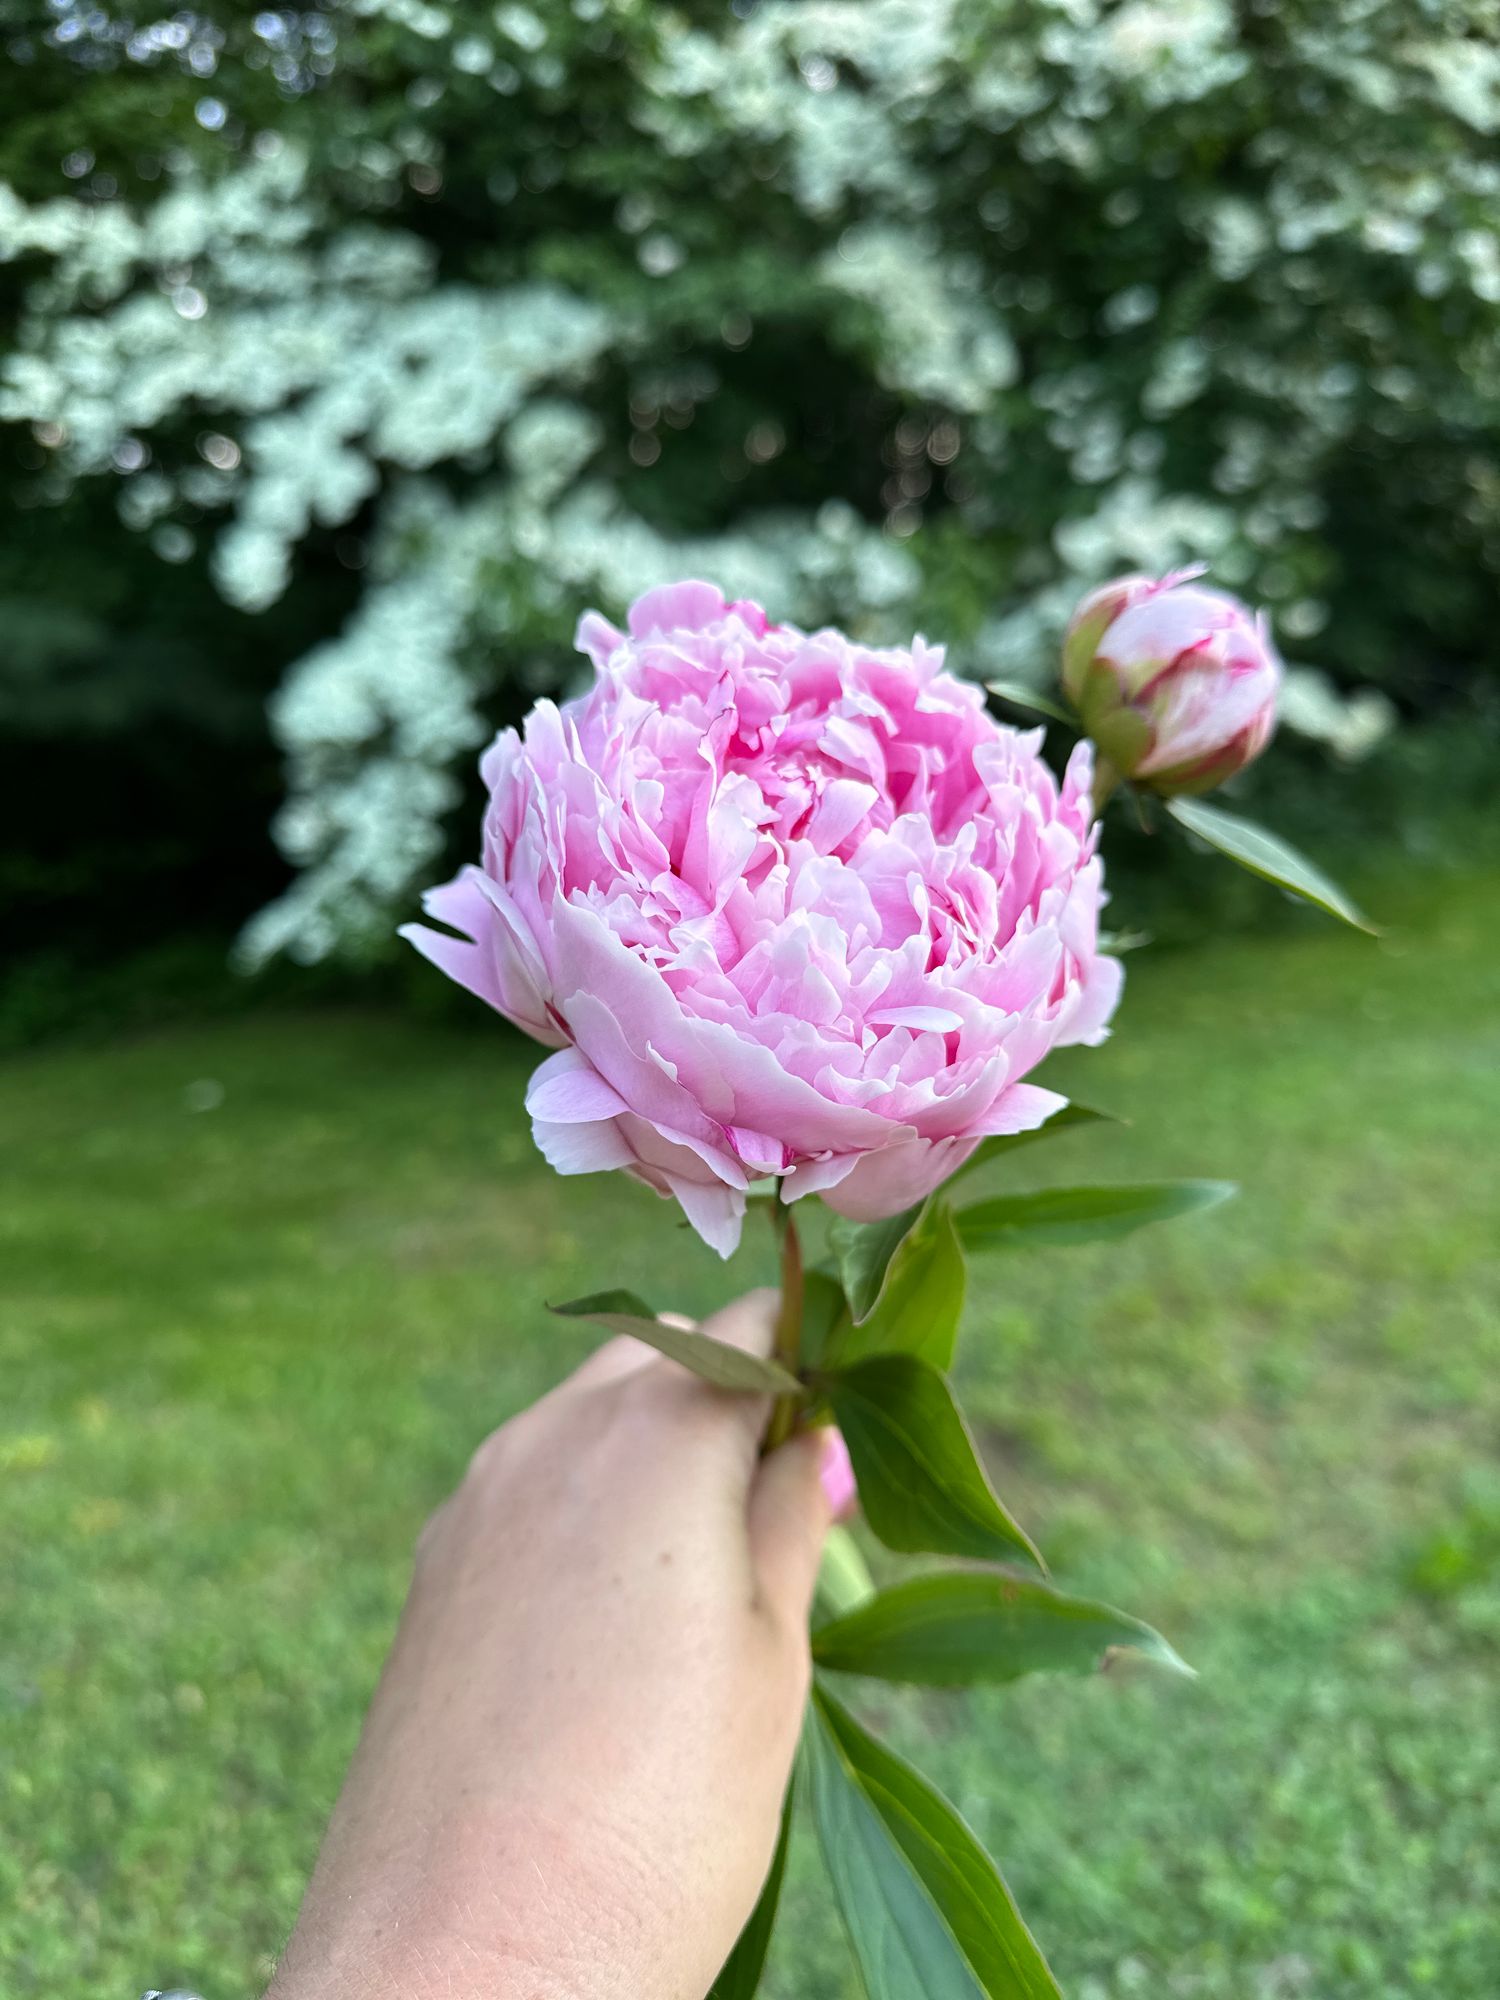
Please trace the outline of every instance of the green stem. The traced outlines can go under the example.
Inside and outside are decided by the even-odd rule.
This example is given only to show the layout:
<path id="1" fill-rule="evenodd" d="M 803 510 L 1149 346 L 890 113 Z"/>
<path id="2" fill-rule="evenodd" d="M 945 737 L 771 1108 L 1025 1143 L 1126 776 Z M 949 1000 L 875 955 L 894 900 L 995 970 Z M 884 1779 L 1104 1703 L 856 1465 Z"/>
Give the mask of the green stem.
<path id="1" fill-rule="evenodd" d="M 846 1528 L 836 1524 L 828 1532 L 820 1565 L 816 1591 L 816 1605 L 827 1618 L 837 1618 L 847 1614 L 869 1599 L 875 1593 L 875 1586 L 860 1548 Z"/>
<path id="2" fill-rule="evenodd" d="M 781 1302 L 775 1334 L 774 1358 L 795 1375 L 800 1364 L 804 1297 L 803 1264 L 797 1227 L 791 1213 L 778 1204 L 772 1218 L 781 1238 Z M 762 1451 L 769 1452 L 786 1441 L 796 1425 L 798 1399 L 787 1396 L 778 1398 L 774 1404 Z"/>

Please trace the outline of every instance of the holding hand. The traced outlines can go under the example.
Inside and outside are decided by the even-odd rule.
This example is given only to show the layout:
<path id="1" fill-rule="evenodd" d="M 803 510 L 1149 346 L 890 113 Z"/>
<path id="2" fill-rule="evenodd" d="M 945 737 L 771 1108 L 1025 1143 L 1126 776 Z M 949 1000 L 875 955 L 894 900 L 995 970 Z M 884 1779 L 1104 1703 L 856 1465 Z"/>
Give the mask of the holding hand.
<path id="1" fill-rule="evenodd" d="M 807 1615 L 832 1506 L 819 1474 L 825 1451 L 839 1501 L 831 1432 L 800 1437 L 762 1460 L 765 1402 L 717 1391 L 632 1340 L 603 1346 L 569 1380 L 485 1441 L 459 1489 L 425 1528 L 399 1630 L 271 2000 L 702 2000 L 750 1914 L 771 1861 L 809 1678 Z M 716 1338 L 765 1355 L 771 1349 L 777 1294 L 760 1290 L 727 1307 L 704 1326 Z"/>

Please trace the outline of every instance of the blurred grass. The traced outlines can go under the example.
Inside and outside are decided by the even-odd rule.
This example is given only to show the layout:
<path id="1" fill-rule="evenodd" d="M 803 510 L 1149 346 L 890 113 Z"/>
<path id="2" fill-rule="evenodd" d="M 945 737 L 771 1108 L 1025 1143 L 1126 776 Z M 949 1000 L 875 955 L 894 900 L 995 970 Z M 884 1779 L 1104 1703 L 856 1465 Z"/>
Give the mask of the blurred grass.
<path id="1" fill-rule="evenodd" d="M 1492 1672 L 1500 1633 L 1500 1173 L 1500 960 L 1496 876 L 1367 892 L 1391 928 L 1379 944 L 1309 922 L 1277 937 L 1134 958 L 1120 1034 L 1052 1078 L 1137 1119 L 1132 1130 L 1078 1134 L 1024 1154 L 1025 1182 L 1196 1172 L 1242 1179 L 1240 1203 L 1111 1249 L 991 1258 L 974 1265 L 962 1373 L 1002 1490 L 1069 1583 L 1105 1594 L 1163 1627 L 1201 1670 L 1191 1685 L 1132 1668 L 955 1702 L 868 1694 L 864 1710 L 921 1755 L 992 1844 L 1073 2000 L 1168 1994 L 1211 2000 L 1434 1994 L 1489 2000 L 1500 1986 L 1500 1714 Z M 519 1103 L 533 1051 L 502 1033 L 358 1015 L 251 1018 L 100 1049 L 46 1052 L 0 1071 L 0 1822 L 0 1990 L 11 2000 L 186 1982 L 218 2000 L 257 1994 L 291 1918 L 397 1610 L 411 1539 L 482 1433 L 572 1364 L 590 1335 L 544 1317 L 543 1299 L 618 1281 L 692 1311 L 769 1272 L 760 1244 L 726 1272 L 645 1193 L 613 1178 L 557 1183 L 533 1155 Z M 775 1976 L 779 2000 L 840 2000 L 853 1989 L 803 1836 Z"/>

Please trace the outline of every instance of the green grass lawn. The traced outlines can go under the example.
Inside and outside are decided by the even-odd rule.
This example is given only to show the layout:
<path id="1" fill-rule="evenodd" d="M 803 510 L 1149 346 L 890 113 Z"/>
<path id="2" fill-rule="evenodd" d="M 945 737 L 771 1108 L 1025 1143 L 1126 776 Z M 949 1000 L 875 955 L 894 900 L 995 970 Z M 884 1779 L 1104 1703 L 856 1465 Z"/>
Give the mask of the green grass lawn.
<path id="1" fill-rule="evenodd" d="M 1190 1683 L 1137 1667 L 959 1700 L 868 1694 L 862 1710 L 921 1755 L 993 1847 L 1072 1999 L 1363 2000 L 1413 1994 L 1489 2000 L 1500 1990 L 1500 1241 L 1500 950 L 1497 877 L 1369 896 L 1392 925 L 1379 943 L 1308 921 L 1273 937 L 1135 959 L 1116 1040 L 1070 1059 L 1053 1078 L 1136 1119 L 1130 1130 L 1075 1134 L 1018 1157 L 1016 1183 L 1183 1172 L 1239 1178 L 1242 1201 L 1113 1248 L 993 1257 L 975 1265 L 960 1369 L 999 1487 L 1069 1585 L 1104 1594 L 1162 1627 L 1201 1671 Z M 100 1049 L 45 1052 L 0 1074 L 0 1992 L 9 2000 L 121 1994 L 180 1980 L 219 2000 L 258 1994 L 289 1923 L 400 1602 L 411 1539 L 483 1433 L 579 1358 L 589 1334 L 544 1316 L 542 1300 L 620 1282 L 692 1311 L 769 1271 L 762 1244 L 726 1272 L 647 1194 L 618 1179 L 555 1182 L 532 1152 L 519 1100 L 533 1052 L 511 1037 L 394 1017 L 261 1017 Z M 800 1837 L 773 1986 L 779 2000 L 839 2000 L 854 1992 L 806 1836 Z"/>

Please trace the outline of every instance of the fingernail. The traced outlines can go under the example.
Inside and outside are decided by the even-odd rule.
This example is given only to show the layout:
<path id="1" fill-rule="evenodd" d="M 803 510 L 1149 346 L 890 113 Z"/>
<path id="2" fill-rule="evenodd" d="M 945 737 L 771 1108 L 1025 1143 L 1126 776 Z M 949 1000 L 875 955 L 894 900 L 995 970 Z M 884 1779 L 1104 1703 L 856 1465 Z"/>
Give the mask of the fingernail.
<path id="1" fill-rule="evenodd" d="M 833 1520 L 838 1521 L 846 1519 L 854 1512 L 857 1504 L 857 1485 L 847 1447 L 841 1434 L 836 1428 L 826 1427 L 820 1432 L 821 1446 L 820 1480 Z"/>

